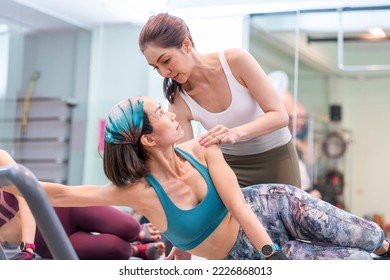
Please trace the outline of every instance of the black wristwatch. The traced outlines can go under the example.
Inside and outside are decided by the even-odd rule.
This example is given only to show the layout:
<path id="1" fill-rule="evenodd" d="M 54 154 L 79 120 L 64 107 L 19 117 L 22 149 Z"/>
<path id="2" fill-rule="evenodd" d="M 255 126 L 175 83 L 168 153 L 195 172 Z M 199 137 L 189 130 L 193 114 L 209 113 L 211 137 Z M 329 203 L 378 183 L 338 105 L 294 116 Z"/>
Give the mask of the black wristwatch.
<path id="1" fill-rule="evenodd" d="M 19 248 L 21 251 L 25 251 L 27 249 L 33 249 L 31 250 L 35 251 L 35 244 L 31 243 L 29 243 L 22 241 L 19 247 Z"/>
<path id="2" fill-rule="evenodd" d="M 262 247 L 260 253 L 259 251 L 259 256 L 261 260 L 267 259 L 275 253 L 280 251 L 280 248 L 277 244 L 273 243 L 271 244 L 267 244 Z"/>

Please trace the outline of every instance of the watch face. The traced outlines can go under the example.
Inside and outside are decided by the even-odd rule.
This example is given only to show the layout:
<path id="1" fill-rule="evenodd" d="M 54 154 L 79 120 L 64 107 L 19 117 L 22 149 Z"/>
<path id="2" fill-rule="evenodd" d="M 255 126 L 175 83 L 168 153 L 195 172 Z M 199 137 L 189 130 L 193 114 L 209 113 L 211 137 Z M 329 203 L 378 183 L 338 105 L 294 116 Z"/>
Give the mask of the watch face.
<path id="1" fill-rule="evenodd" d="M 264 256 L 269 256 L 274 251 L 271 245 L 264 245 L 262 248 L 262 252 Z"/>
<path id="2" fill-rule="evenodd" d="M 25 246 L 25 242 L 21 242 L 20 246 L 19 247 L 20 250 L 24 250 L 26 245 Z"/>

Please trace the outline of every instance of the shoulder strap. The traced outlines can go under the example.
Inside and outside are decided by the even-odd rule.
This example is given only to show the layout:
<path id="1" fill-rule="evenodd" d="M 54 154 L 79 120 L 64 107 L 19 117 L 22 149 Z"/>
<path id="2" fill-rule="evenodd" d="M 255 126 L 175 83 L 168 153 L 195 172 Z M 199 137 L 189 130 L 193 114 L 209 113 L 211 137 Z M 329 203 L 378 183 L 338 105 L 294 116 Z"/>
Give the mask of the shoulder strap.
<path id="1" fill-rule="evenodd" d="M 154 177 L 154 176 L 150 174 L 150 175 L 146 177 L 147 180 L 156 192 L 164 209 L 172 207 L 176 207 L 175 206 L 168 196 L 165 191 L 160 184 Z"/>
<path id="2" fill-rule="evenodd" d="M 176 151 L 194 166 L 205 179 L 208 184 L 212 183 L 211 180 L 208 170 L 208 168 L 198 161 L 194 156 L 183 150 L 175 146 L 175 151 Z"/>
<path id="3" fill-rule="evenodd" d="M 223 68 L 225 73 L 231 73 L 231 70 L 226 59 L 225 55 L 224 50 L 219 52 L 219 56 L 220 62 Z"/>

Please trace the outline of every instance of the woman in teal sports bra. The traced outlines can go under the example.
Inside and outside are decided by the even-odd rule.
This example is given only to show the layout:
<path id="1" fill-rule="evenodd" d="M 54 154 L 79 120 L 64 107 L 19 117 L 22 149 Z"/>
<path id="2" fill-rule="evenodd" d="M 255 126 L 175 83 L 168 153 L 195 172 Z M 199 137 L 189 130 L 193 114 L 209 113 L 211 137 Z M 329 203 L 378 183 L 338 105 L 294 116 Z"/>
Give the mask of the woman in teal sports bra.
<path id="1" fill-rule="evenodd" d="M 286 255 L 290 259 L 372 259 L 371 253 L 389 258 L 389 243 L 384 238 L 384 231 L 376 224 L 348 213 L 325 202 L 314 198 L 302 190 L 292 186 L 279 184 L 256 185 L 240 189 L 234 172 L 225 161 L 219 146 L 215 145 L 206 148 L 200 145 L 197 139 L 176 145 L 184 133 L 174 114 L 163 110 L 159 104 L 149 97 L 138 97 L 124 100 L 113 108 L 106 121 L 104 151 L 104 170 L 111 183 L 104 186 L 88 185 L 72 187 L 51 183 L 41 183 L 54 206 L 84 206 L 107 205 L 129 206 L 144 216 L 152 223 L 179 249 L 207 259 L 285 259 Z M 3 189 L 18 194 L 15 188 L 8 186 Z M 327 243 L 327 246 L 317 245 Z"/>

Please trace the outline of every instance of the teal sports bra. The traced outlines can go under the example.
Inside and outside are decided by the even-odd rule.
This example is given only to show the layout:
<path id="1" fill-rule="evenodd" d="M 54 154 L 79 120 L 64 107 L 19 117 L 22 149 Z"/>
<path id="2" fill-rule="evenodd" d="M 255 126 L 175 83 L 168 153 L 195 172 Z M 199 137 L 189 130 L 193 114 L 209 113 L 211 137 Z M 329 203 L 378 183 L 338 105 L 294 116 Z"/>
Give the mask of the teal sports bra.
<path id="1" fill-rule="evenodd" d="M 195 167 L 204 178 L 207 184 L 208 192 L 202 201 L 192 209 L 184 210 L 180 209 L 173 203 L 157 180 L 151 175 L 147 177 L 148 183 L 154 188 L 164 209 L 167 221 L 167 230 L 162 234 L 175 246 L 184 251 L 190 250 L 194 248 L 204 241 L 217 227 L 225 217 L 228 211 L 219 196 L 211 179 L 207 168 L 198 161 L 190 154 L 175 146 L 175 151 L 188 161 Z"/>

